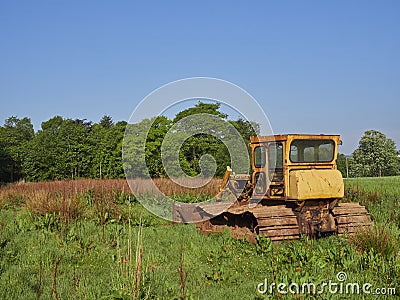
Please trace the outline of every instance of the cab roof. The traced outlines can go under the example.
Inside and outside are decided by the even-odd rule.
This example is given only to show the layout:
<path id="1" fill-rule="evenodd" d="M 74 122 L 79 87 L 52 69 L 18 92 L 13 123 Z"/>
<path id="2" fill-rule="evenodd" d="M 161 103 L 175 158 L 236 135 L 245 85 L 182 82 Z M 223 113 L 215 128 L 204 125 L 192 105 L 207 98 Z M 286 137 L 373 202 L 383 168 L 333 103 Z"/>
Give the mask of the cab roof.
<path id="1" fill-rule="evenodd" d="M 314 134 L 276 134 L 278 135 L 260 136 L 254 136 L 250 138 L 250 142 L 253 143 L 267 142 L 280 141 L 284 141 L 296 139 L 307 139 L 320 140 L 318 139 L 325 140 L 334 140 L 340 143 L 340 135 L 336 135 Z"/>

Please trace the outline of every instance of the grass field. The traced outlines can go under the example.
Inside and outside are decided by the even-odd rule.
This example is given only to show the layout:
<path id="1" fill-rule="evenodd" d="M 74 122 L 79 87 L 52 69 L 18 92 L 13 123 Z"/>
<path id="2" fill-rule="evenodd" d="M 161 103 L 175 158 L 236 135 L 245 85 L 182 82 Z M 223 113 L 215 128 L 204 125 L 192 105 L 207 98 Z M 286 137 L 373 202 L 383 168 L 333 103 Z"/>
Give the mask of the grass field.
<path id="1" fill-rule="evenodd" d="M 329 293 L 327 286 L 323 295 L 318 292 L 324 282 L 339 282 L 337 277 L 338 272 L 345 272 L 347 276 L 345 283 L 371 284 L 371 294 L 377 288 L 386 293 L 400 292 L 400 211 L 398 201 L 400 193 L 400 177 L 393 178 L 353 179 L 345 180 L 347 201 L 356 200 L 367 206 L 376 225 L 368 232 L 352 238 L 332 236 L 324 239 L 312 240 L 305 239 L 279 244 L 272 244 L 262 237 L 257 245 L 232 239 L 227 232 L 217 235 L 205 236 L 197 232 L 194 225 L 175 224 L 158 218 L 145 210 L 129 192 L 121 181 L 89 183 L 63 183 L 57 188 L 42 183 L 36 186 L 26 184 L 0 188 L 0 299 L 183 299 L 279 299 L 283 298 L 304 299 L 340 299 L 349 298 L 360 299 L 360 295 Z M 278 293 L 275 285 L 273 294 L 257 292 L 257 286 L 264 282 L 271 283 L 297 284 L 314 283 L 317 287 L 316 294 L 292 295 L 286 287 L 287 295 Z M 179 195 L 177 191 L 175 196 L 189 199 L 197 195 Z M 366 298 L 376 299 L 376 295 L 371 295 Z"/>
<path id="2" fill-rule="evenodd" d="M 399 198 L 400 194 L 400 176 L 393 176 L 389 177 L 357 178 L 350 178 L 344 180 L 346 187 L 350 187 L 356 189 L 366 192 L 373 193 L 379 193 L 380 195 L 391 196 Z"/>
<path id="3" fill-rule="evenodd" d="M 364 205 L 366 205 L 374 220 L 385 225 L 387 223 L 397 225 L 400 229 L 400 176 L 395 176 L 393 177 L 367 178 L 361 178 L 345 179 L 346 197 L 352 201 L 359 201 Z"/>

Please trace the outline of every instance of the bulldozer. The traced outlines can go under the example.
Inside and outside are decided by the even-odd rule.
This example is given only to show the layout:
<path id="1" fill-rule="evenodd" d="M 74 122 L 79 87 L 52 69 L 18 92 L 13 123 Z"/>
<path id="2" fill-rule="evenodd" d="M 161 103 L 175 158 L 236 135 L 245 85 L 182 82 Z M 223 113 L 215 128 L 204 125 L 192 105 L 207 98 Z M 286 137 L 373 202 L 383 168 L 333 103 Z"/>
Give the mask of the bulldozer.
<path id="1" fill-rule="evenodd" d="M 196 223 L 197 228 L 203 233 L 218 232 L 228 228 L 234 237 L 240 239 L 245 238 L 250 242 L 256 243 L 257 236 L 264 236 L 274 241 L 298 239 L 303 235 L 312 238 L 317 238 L 335 234 L 352 234 L 371 225 L 371 219 L 365 207 L 355 202 L 342 202 L 344 195 L 344 185 L 342 176 L 337 167 L 338 146 L 342 143 L 339 135 L 284 134 L 268 136 L 255 136 L 250 138 L 251 162 L 252 173 L 236 174 L 228 166 L 220 186 L 216 202 L 196 205 L 191 207 L 189 212 L 181 207 L 174 207 L 175 219 L 184 222 L 188 213 L 197 215 L 207 220 Z M 234 197 L 234 201 L 227 205 L 225 200 L 227 196 Z"/>

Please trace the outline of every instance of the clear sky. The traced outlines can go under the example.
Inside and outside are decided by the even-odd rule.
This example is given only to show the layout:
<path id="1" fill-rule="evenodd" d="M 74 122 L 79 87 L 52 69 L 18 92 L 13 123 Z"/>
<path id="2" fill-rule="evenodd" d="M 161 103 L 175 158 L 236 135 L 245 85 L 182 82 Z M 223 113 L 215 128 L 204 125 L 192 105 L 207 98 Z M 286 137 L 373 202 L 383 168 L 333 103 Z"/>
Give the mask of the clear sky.
<path id="1" fill-rule="evenodd" d="M 111 115 L 115 121 L 128 120 L 131 113 L 140 100 L 153 90 L 166 83 L 187 77 L 206 76 L 224 79 L 240 86 L 252 94 L 265 110 L 276 133 L 337 133 L 342 135 L 343 145 L 340 151 L 347 154 L 353 152 L 365 129 L 375 129 L 383 132 L 400 146 L 400 1 L 161 1 L 4 1 L 0 1 L 0 123 L 12 115 L 30 117 L 37 130 L 42 122 L 56 115 L 73 118 L 84 118 L 97 122 L 105 114 Z"/>

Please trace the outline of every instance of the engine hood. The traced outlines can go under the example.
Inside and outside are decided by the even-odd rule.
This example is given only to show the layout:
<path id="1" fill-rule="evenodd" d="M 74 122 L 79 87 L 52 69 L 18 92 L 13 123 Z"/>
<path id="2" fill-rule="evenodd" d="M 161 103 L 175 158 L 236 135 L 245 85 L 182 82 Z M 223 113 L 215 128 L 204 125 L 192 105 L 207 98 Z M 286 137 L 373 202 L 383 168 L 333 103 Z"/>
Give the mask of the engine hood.
<path id="1" fill-rule="evenodd" d="M 303 200 L 314 199 L 344 198 L 344 185 L 342 176 L 340 171 L 331 169 L 327 170 L 315 169 L 309 170 L 294 170 L 289 173 L 289 187 L 287 195 L 289 199 Z"/>

